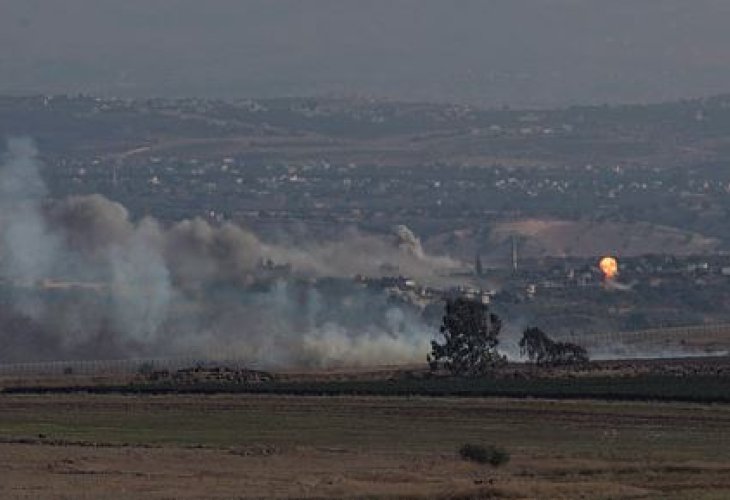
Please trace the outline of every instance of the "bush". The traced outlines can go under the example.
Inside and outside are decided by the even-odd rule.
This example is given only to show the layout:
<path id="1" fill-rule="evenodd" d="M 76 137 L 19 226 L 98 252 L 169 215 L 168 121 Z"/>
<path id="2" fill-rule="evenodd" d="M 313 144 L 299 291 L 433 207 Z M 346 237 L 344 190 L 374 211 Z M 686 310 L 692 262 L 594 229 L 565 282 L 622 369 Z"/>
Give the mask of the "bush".
<path id="1" fill-rule="evenodd" d="M 467 443 L 460 448 L 459 453 L 462 459 L 477 462 L 483 464 L 489 464 L 494 467 L 498 467 L 505 464 L 510 461 L 510 456 L 508 452 L 502 448 L 492 445 L 486 446 L 478 444 L 473 444 Z"/>

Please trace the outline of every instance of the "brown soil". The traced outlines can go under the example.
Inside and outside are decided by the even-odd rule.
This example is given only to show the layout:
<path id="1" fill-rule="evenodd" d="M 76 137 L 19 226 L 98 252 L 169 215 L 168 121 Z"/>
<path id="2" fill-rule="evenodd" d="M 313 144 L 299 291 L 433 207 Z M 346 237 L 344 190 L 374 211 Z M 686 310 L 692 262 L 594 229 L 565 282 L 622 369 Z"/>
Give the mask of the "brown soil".
<path id="1" fill-rule="evenodd" d="M 64 396 L 0 396 L 0 498 L 552 498 L 716 498 L 730 495 L 730 408 L 723 406 L 579 402 L 407 398 L 236 396 L 163 396 L 147 397 L 68 395 Z M 499 469 L 460 460 L 456 451 L 463 442 L 497 442 L 512 454 L 511 462 Z"/>

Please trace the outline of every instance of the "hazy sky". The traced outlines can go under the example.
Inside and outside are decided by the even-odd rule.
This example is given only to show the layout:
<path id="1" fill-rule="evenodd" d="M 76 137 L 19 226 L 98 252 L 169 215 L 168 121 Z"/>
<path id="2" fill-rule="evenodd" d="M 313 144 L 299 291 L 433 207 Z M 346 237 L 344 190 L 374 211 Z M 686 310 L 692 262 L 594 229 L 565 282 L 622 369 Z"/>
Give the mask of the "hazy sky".
<path id="1" fill-rule="evenodd" d="M 0 93 L 89 93 L 123 96 L 204 96 L 249 97 L 305 95 L 360 95 L 400 99 L 469 102 L 493 106 L 548 105 L 591 102 L 652 101 L 730 92 L 730 0 L 261 0 L 0 0 Z"/>

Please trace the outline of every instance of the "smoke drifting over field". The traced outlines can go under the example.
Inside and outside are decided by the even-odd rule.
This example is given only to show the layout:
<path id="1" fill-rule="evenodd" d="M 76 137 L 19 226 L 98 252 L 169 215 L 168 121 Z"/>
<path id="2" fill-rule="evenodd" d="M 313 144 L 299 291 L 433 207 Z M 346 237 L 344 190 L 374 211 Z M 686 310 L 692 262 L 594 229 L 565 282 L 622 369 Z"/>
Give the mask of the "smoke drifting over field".
<path id="1" fill-rule="evenodd" d="M 422 322 L 418 308 L 391 300 L 385 293 L 343 279 L 359 274 L 378 275 L 384 267 L 424 279 L 433 279 L 456 265 L 452 260 L 425 255 L 418 239 L 406 226 L 397 227 L 390 239 L 352 231 L 338 241 L 287 246 L 266 244 L 250 231 L 230 223 L 215 227 L 200 219 L 186 220 L 165 228 L 152 217 L 132 222 L 125 207 L 100 195 L 76 196 L 58 201 L 48 201 L 35 150 L 30 139 L 10 139 L 0 170 L 0 280 L 0 362 L 48 359 L 99 358 L 190 355 L 240 357 L 268 366 L 315 366 L 377 364 L 424 360 L 432 330 Z M 283 273 L 280 264 L 291 264 L 291 272 Z"/>

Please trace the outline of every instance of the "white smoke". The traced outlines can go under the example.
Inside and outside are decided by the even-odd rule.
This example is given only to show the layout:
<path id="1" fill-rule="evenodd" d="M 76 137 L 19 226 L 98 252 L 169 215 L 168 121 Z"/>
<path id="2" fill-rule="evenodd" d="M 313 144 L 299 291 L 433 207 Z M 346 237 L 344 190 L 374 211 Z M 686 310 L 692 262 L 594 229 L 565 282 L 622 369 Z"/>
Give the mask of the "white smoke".
<path id="1" fill-rule="evenodd" d="M 460 264 L 448 257 L 432 256 L 425 253 L 422 248 L 420 242 L 406 226 L 396 226 L 391 237 L 384 237 L 362 233 L 354 229 L 347 230 L 340 240 L 316 243 L 305 242 L 295 246 L 282 246 L 264 245 L 263 251 L 277 261 L 291 263 L 295 269 L 307 275 L 324 276 L 351 277 L 356 274 L 371 276 L 394 273 L 418 279 L 421 283 L 437 285 L 444 282 L 444 277 L 448 272 L 461 268 Z"/>
<path id="2" fill-rule="evenodd" d="M 130 335 L 135 340 L 141 342 L 153 341 L 165 321 L 173 294 L 168 270 L 159 250 L 161 236 L 157 225 L 149 220 L 143 220 L 124 247 L 115 246 L 110 249 L 109 258 L 112 274 L 111 287 L 113 302 L 113 317 L 116 321 L 115 328 Z"/>
<path id="3" fill-rule="evenodd" d="M 249 359 L 263 365 L 304 366 L 390 364 L 424 359 L 433 330 L 421 320 L 419 308 L 395 301 L 381 290 L 362 287 L 350 279 L 356 274 L 376 276 L 385 270 L 435 281 L 458 264 L 448 258 L 427 256 L 416 236 L 406 226 L 397 226 L 391 238 L 364 234 L 352 229 L 336 241 L 282 245 L 265 244 L 252 232 L 233 224 L 211 225 L 200 219 L 182 221 L 166 229 L 150 217 L 134 223 L 123 206 L 99 195 L 73 196 L 63 200 L 48 200 L 36 150 L 29 139 L 11 139 L 0 169 L 0 276 L 5 298 L 0 307 L 0 362 L 14 360 L 142 356 L 219 355 Z M 283 277 L 260 263 L 267 260 L 292 266 L 291 274 Z"/>
<path id="4" fill-rule="evenodd" d="M 4 168 L 0 172 L 0 208 L 2 215 L 0 242 L 2 246 L 2 274 L 5 278 L 28 285 L 34 284 L 52 275 L 56 266 L 56 259 L 59 249 L 59 243 L 56 237 L 50 232 L 40 211 L 41 204 L 46 196 L 46 187 L 36 166 L 37 153 L 30 139 L 10 139 L 7 144 L 7 153 L 3 157 Z M 33 296 L 22 296 L 16 305 L 28 314 L 37 315 L 39 305 Z"/>

